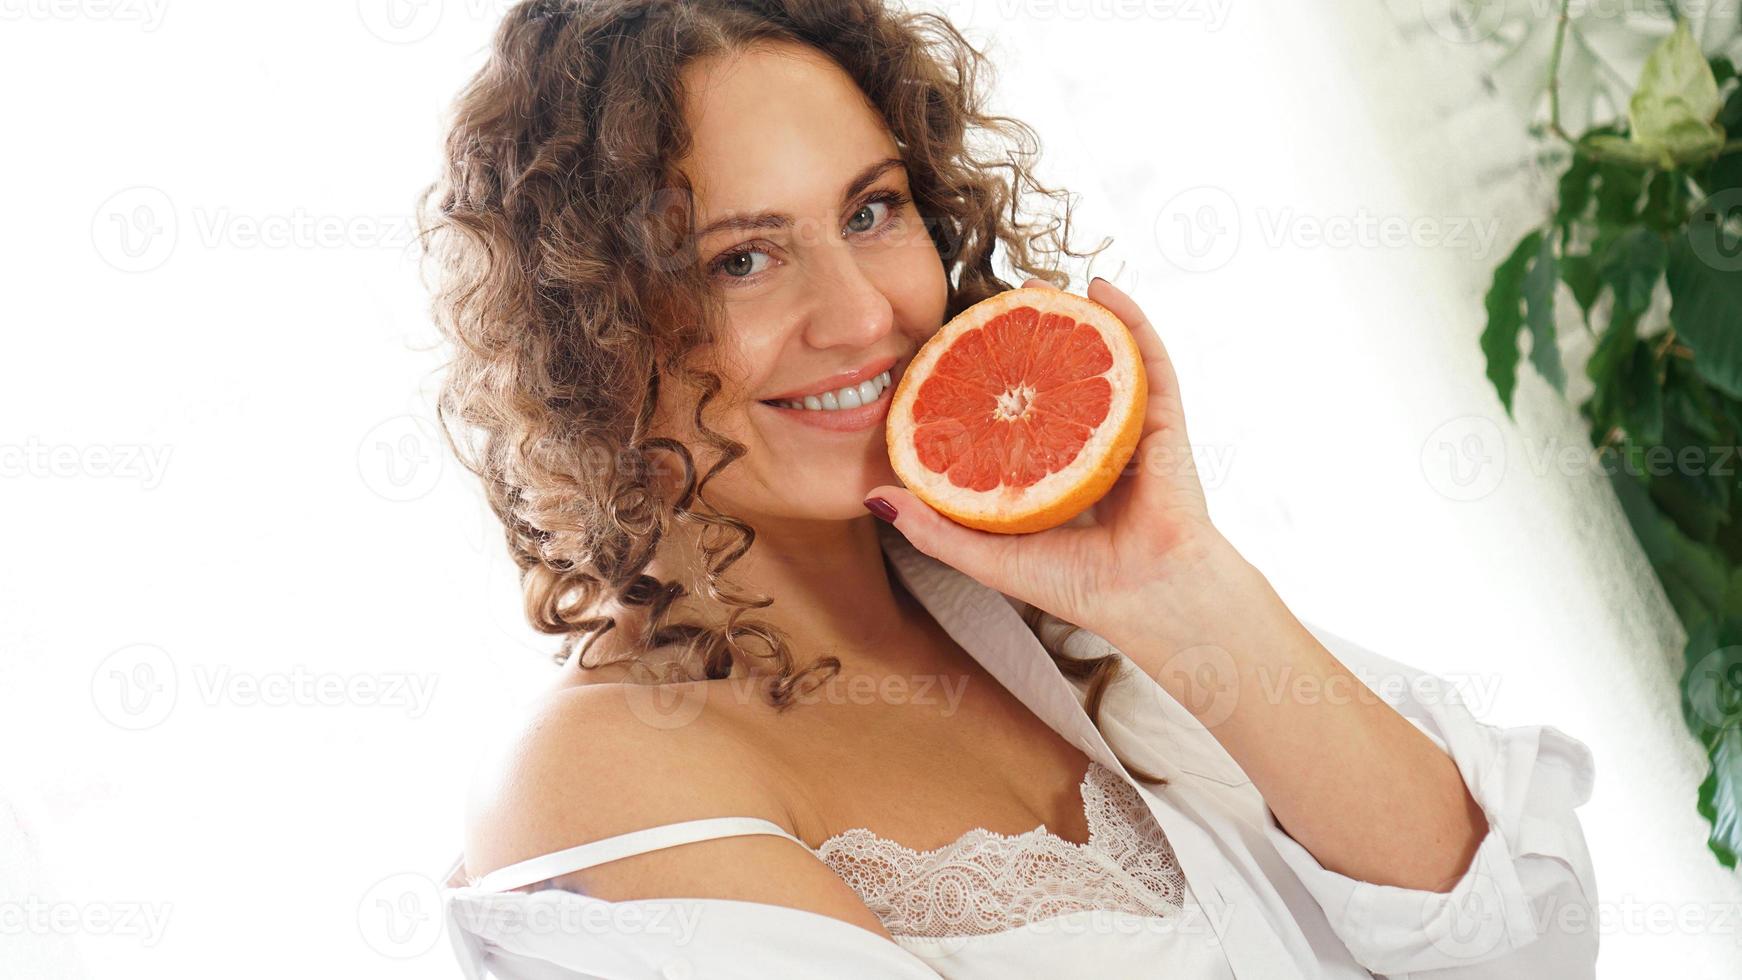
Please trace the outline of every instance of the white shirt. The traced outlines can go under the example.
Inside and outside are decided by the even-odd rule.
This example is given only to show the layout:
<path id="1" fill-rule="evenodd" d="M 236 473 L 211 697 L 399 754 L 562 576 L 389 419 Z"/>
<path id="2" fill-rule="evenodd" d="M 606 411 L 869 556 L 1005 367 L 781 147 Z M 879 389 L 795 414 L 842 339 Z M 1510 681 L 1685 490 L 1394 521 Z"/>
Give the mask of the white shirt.
<path id="1" fill-rule="evenodd" d="M 1301 620 L 1340 661 L 1449 753 L 1491 823 L 1469 869 L 1448 893 L 1365 883 L 1328 870 L 1282 830 L 1249 779 L 1202 723 L 1131 662 L 1103 696 L 1099 732 L 1083 708 L 1085 684 L 1065 678 L 1021 618 L 1022 604 L 919 552 L 893 528 L 879 525 L 883 546 L 902 581 L 957 643 L 1064 738 L 1134 787 L 1161 828 L 1186 880 L 1184 909 L 1165 918 L 1082 910 L 984 936 L 889 940 L 832 917 L 763 903 L 693 898 L 608 902 L 564 890 L 507 891 L 578 867 L 664 844 L 728 833 L 788 833 L 767 821 L 729 815 L 610 839 L 594 848 L 548 854 L 467 884 L 456 859 L 443 891 L 449 935 L 467 978 L 509 980 L 872 977 L 965 980 L 1022 976 L 1054 978 L 1424 978 L 1430 980 L 1593 978 L 1597 945 L 1596 884 L 1576 808 L 1589 800 L 1595 768 L 1587 746 L 1550 726 L 1498 728 L 1474 720 L 1451 685 Z M 1064 652 L 1080 658 L 1117 652 L 1099 636 L 1081 629 L 1064 640 Z M 1156 788 L 1126 775 L 1114 752 L 1169 781 Z"/>

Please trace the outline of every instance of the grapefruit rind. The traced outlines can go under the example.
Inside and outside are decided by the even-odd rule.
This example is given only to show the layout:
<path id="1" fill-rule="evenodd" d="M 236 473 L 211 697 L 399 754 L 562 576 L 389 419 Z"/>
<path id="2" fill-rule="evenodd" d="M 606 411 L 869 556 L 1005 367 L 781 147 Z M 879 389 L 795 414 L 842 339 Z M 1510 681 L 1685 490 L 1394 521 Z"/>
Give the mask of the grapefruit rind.
<path id="1" fill-rule="evenodd" d="M 1109 491 L 1132 456 L 1140 436 L 1147 402 L 1147 386 L 1142 357 L 1134 338 L 1116 314 L 1088 298 L 1043 286 L 1004 291 L 973 305 L 948 322 L 923 345 L 903 371 L 892 398 L 886 422 L 886 433 L 892 467 L 907 489 L 934 509 L 961 525 L 998 533 L 1028 533 L 1058 526 L 1076 517 Z M 920 461 L 914 438 L 914 407 L 920 387 L 938 361 L 963 334 L 982 327 L 1011 310 L 1023 306 L 1065 315 L 1095 328 L 1113 356 L 1113 365 L 1104 373 L 1114 393 L 1107 415 L 1069 465 L 1025 487 L 998 486 L 986 492 L 955 486 L 946 475 L 930 469 Z"/>

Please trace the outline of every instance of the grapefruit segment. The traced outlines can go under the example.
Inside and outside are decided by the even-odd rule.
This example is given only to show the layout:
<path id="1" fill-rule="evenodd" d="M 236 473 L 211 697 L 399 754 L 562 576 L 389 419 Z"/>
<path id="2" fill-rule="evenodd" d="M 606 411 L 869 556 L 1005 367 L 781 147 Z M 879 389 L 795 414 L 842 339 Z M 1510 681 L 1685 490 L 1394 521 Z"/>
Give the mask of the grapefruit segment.
<path id="1" fill-rule="evenodd" d="M 1103 497 L 1129 461 L 1141 432 L 1148 387 L 1136 342 L 1116 315 L 1085 297 L 1047 288 L 1022 288 L 999 293 L 964 310 L 929 339 L 904 370 L 892 398 L 885 429 L 892 466 L 906 487 L 937 511 L 966 526 L 1003 533 L 1028 533 L 1065 523 Z"/>

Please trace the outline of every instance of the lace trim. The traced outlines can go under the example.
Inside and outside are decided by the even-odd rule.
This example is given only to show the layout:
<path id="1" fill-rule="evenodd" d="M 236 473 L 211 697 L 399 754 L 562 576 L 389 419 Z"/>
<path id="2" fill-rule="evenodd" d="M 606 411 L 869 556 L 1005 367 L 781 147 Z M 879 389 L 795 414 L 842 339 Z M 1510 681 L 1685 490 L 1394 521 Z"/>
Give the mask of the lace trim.
<path id="1" fill-rule="evenodd" d="M 813 851 L 857 892 L 892 935 L 934 938 L 985 935 L 1087 909 L 1118 910 L 1146 916 L 1166 916 L 1183 910 L 1185 879 L 1166 837 L 1137 792 L 1121 777 L 1092 759 L 1079 787 L 1091 835 L 1086 845 L 1068 841 L 1046 830 L 1044 822 L 1032 830 L 1012 836 L 977 827 L 940 848 L 918 851 L 858 827 L 831 837 Z"/>

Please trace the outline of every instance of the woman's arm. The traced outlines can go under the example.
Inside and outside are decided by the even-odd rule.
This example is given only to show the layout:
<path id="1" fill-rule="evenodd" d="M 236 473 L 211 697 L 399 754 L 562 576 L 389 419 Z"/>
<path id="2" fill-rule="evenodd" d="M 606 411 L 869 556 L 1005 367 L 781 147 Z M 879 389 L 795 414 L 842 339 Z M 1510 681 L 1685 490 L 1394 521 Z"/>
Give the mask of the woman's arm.
<path id="1" fill-rule="evenodd" d="M 1312 623 L 1297 621 L 1336 665 L 1325 672 L 1301 671 L 1294 662 L 1234 657 L 1235 643 L 1265 615 L 1232 609 L 1217 613 L 1240 627 L 1226 636 L 1183 643 L 1171 638 L 1180 615 L 1158 604 L 1145 615 L 1146 630 L 1127 628 L 1119 639 L 1145 659 L 1126 654 L 1193 714 L 1243 768 L 1266 800 L 1267 834 L 1357 961 L 1377 975 L 1459 980 L 1586 978 L 1594 975 L 1599 936 L 1595 874 L 1576 810 L 1591 798 L 1594 763 L 1585 744 L 1548 725 L 1497 728 L 1477 720 L 1448 681 L 1384 656 Z M 1387 797 L 1387 787 L 1362 768 L 1360 752 L 1323 751 L 1310 742 L 1288 749 L 1283 739 L 1324 737 L 1320 719 L 1311 718 L 1269 740 L 1244 730 L 1242 747 L 1230 743 L 1230 729 L 1268 716 L 1291 726 L 1304 710 L 1357 708 L 1388 710 L 1403 722 L 1438 755 L 1437 766 L 1450 764 L 1464 794 L 1477 805 L 1482 832 L 1472 853 L 1449 880 L 1414 888 L 1337 863 L 1330 849 L 1350 848 L 1349 837 L 1392 845 L 1409 835 L 1408 818 L 1392 816 L 1420 789 L 1399 790 L 1400 801 L 1348 816 L 1354 834 L 1343 834 L 1317 807 L 1358 806 L 1363 793 Z M 1312 841 L 1284 816 L 1256 771 L 1261 765 L 1296 770 L 1276 779 L 1323 837 Z M 1202 580 L 1228 583 L 1227 594 L 1238 593 L 1231 580 L 1206 569 Z M 1338 711 L 1323 716 L 1365 718 L 1371 711 Z M 1298 788 L 1314 779 L 1333 785 L 1325 791 Z M 1325 759 L 1344 759 L 1351 771 L 1341 773 Z M 1156 650 L 1178 651 L 1158 663 Z M 1310 650 L 1305 663 L 1323 665 Z"/>
<path id="2" fill-rule="evenodd" d="M 1084 624 L 1113 643 L 1202 722 L 1250 777 L 1283 828 L 1326 868 L 1365 882 L 1434 891 L 1448 891 L 1468 867 L 1489 826 L 1453 760 L 1423 732 L 1377 696 L 1354 696 L 1366 688 L 1288 609 L 1261 574 L 1228 546 L 1208 551 L 1204 560 L 1106 620 Z"/>

